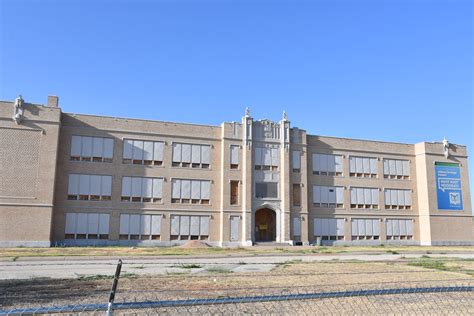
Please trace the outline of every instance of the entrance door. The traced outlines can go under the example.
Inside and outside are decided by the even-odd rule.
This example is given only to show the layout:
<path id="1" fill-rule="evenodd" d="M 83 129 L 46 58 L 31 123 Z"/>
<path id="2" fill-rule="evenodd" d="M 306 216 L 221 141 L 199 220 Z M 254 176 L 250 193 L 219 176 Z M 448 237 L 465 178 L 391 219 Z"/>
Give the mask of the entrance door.
<path id="1" fill-rule="evenodd" d="M 266 208 L 259 210 L 255 212 L 255 238 L 257 242 L 274 241 L 276 240 L 276 214 L 273 210 Z"/>

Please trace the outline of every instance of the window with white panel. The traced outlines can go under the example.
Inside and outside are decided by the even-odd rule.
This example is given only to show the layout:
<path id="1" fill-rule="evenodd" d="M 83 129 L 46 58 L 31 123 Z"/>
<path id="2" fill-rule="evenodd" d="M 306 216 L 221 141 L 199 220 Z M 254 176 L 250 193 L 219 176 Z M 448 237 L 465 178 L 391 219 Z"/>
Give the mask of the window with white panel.
<path id="1" fill-rule="evenodd" d="M 294 173 L 299 173 L 301 170 L 301 151 L 292 151 L 292 169 Z"/>
<path id="2" fill-rule="evenodd" d="M 314 218 L 314 237 L 321 237 L 322 240 L 344 240 L 344 226 L 345 220 L 340 218 L 336 219 L 337 218 Z"/>
<path id="3" fill-rule="evenodd" d="M 318 175 L 339 176 L 343 175 L 343 155 L 323 154 L 312 154 L 312 162 L 313 174 Z"/>
<path id="4" fill-rule="evenodd" d="M 351 177 L 375 178 L 377 177 L 378 169 L 377 163 L 378 159 L 374 157 L 367 157 L 349 156 L 349 172 Z"/>
<path id="5" fill-rule="evenodd" d="M 351 208 L 379 209 L 379 188 L 354 187 L 350 187 L 350 202 Z"/>
<path id="6" fill-rule="evenodd" d="M 70 159 L 72 161 L 102 162 L 110 163 L 113 159 L 113 154 L 114 140 L 111 138 L 98 137 L 84 136 L 72 136 L 71 142 Z"/>
<path id="7" fill-rule="evenodd" d="M 128 164 L 149 165 L 162 166 L 163 162 L 164 142 L 160 141 L 134 140 L 135 139 L 123 139 L 123 163 Z"/>
<path id="8" fill-rule="evenodd" d="M 386 230 L 387 240 L 413 240 L 413 220 L 409 219 L 386 219 Z"/>
<path id="9" fill-rule="evenodd" d="M 412 209 L 412 191 L 405 189 L 385 189 L 384 193 L 385 205 L 385 209 Z"/>
<path id="10" fill-rule="evenodd" d="M 131 202 L 147 202 L 162 203 L 162 196 L 163 178 L 137 177 L 122 177 L 122 187 L 121 200 Z"/>
<path id="11" fill-rule="evenodd" d="M 68 200 L 95 201 L 111 201 L 112 181 L 112 176 L 104 175 L 71 174 L 70 173 L 68 181 Z"/>
<path id="12" fill-rule="evenodd" d="M 170 236 L 170 240 L 207 240 L 209 237 L 209 232 L 210 216 L 201 216 L 195 215 L 191 216 L 183 215 L 171 215 L 170 218 L 171 225 Z"/>
<path id="13" fill-rule="evenodd" d="M 211 152 L 211 146 L 209 145 L 192 144 L 182 143 L 173 143 L 172 150 L 172 166 L 176 167 L 199 168 L 206 169 L 210 168 Z"/>
<path id="14" fill-rule="evenodd" d="M 389 159 L 384 159 L 383 162 L 384 174 L 384 178 L 389 179 L 401 179 L 405 180 L 410 179 L 410 175 L 411 169 L 409 160 Z"/>
<path id="15" fill-rule="evenodd" d="M 254 164 L 255 170 L 268 170 L 277 171 L 279 166 L 280 152 L 279 148 L 261 147 L 254 147 Z"/>
<path id="16" fill-rule="evenodd" d="M 380 219 L 352 219 L 352 240 L 380 240 Z"/>
<path id="17" fill-rule="evenodd" d="M 231 145 L 230 148 L 230 169 L 238 169 L 239 167 L 240 148 L 240 146 L 238 145 Z"/>
<path id="18" fill-rule="evenodd" d="M 207 180 L 187 179 L 172 179 L 172 196 L 171 203 L 192 204 L 203 204 L 207 205 L 210 204 L 210 197 L 211 181 Z"/>
<path id="19" fill-rule="evenodd" d="M 69 212 L 65 214 L 65 239 L 109 239 L 109 225 L 110 215 L 102 213 L 75 213 Z"/>
<path id="20" fill-rule="evenodd" d="M 155 215 L 143 214 L 121 214 L 120 219 L 119 240 L 160 240 L 161 236 L 161 228 L 162 214 Z"/>
<path id="21" fill-rule="evenodd" d="M 344 187 L 328 186 L 321 186 L 313 185 L 313 204 L 315 207 L 326 208 L 343 208 L 344 204 Z"/>

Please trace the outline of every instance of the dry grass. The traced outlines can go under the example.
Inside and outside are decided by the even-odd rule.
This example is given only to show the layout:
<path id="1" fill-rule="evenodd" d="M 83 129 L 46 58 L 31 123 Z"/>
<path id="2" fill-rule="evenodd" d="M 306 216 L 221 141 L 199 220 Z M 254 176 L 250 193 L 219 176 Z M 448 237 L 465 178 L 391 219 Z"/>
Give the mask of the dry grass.
<path id="1" fill-rule="evenodd" d="M 0 257 L 9 257 L 13 260 L 23 257 L 50 257 L 73 256 L 108 256 L 113 257 L 136 256 L 221 256 L 244 255 L 281 254 L 327 254 L 350 253 L 390 253 L 394 254 L 415 253 L 446 253 L 465 252 L 474 253 L 474 247 L 470 246 L 443 247 L 399 246 L 347 247 L 318 247 L 314 246 L 296 247 L 259 247 L 237 248 L 221 248 L 217 247 L 203 248 L 158 247 L 63 247 L 41 248 L 0 248 Z"/>
<path id="2" fill-rule="evenodd" d="M 425 258 L 422 259 L 391 262 L 346 262 L 330 261 L 313 263 L 292 261 L 276 266 L 272 271 L 263 273 L 229 273 L 216 269 L 206 269 L 196 274 L 175 274 L 156 276 L 123 275 L 119 282 L 119 288 L 116 298 L 117 302 L 129 301 L 202 298 L 254 295 L 262 295 L 329 291 L 420 286 L 450 286 L 465 282 L 473 283 L 474 279 L 469 273 L 473 267 L 473 260 L 448 260 Z M 110 277 L 99 275 L 81 279 L 65 280 L 40 279 L 16 281 L 0 281 L 0 292 L 5 294 L 0 299 L 0 308 L 28 307 L 40 305 L 57 305 L 98 303 L 106 301 L 112 281 Z M 435 263 L 412 266 L 412 264 L 420 261 Z M 452 267 L 448 269 L 436 269 L 441 261 L 443 267 Z"/>

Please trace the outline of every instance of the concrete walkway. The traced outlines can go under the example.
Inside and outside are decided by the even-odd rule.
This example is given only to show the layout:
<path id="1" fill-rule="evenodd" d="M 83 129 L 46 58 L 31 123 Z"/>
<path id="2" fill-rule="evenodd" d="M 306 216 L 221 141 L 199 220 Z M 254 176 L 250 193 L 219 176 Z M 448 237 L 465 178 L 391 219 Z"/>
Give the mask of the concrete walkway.
<path id="1" fill-rule="evenodd" d="M 399 254 L 374 253 L 370 254 L 322 254 L 300 255 L 275 255 L 218 257 L 169 257 L 165 256 L 157 257 L 123 257 L 122 275 L 163 275 L 187 273 L 230 272 L 242 273 L 247 272 L 264 272 L 269 271 L 277 265 L 290 261 L 312 262 L 337 260 L 341 261 L 354 260 L 374 262 L 379 261 L 393 261 L 414 258 L 421 258 L 424 254 Z M 113 276 L 118 258 L 105 257 L 54 257 L 50 258 L 40 257 L 29 257 L 27 258 L 20 258 L 16 261 L 0 261 L 0 280 L 28 279 L 37 278 L 54 278 L 58 279 L 101 276 L 105 275 Z M 449 254 L 430 254 L 429 258 L 447 258 L 474 259 L 474 253 L 451 253 Z"/>

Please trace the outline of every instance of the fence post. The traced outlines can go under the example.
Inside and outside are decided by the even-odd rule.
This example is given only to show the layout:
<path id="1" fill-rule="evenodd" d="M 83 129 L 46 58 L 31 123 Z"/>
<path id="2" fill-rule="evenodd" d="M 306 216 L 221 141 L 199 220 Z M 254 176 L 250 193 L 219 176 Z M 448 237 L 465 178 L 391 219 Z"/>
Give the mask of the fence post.
<path id="1" fill-rule="evenodd" d="M 122 264 L 122 260 L 120 258 L 119 260 L 116 269 L 112 287 L 109 298 L 107 311 L 106 314 L 108 316 L 112 316 L 113 314 L 113 304 L 117 287 L 119 278 L 120 276 Z"/>

